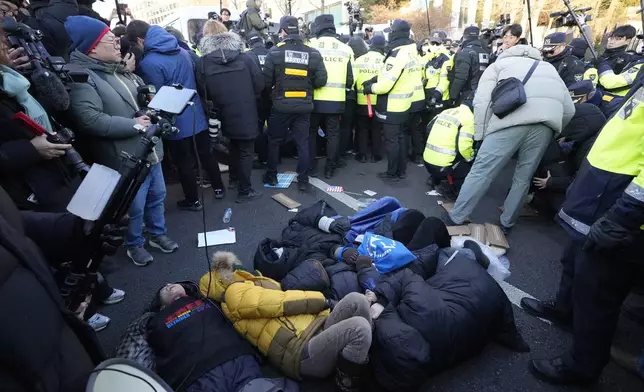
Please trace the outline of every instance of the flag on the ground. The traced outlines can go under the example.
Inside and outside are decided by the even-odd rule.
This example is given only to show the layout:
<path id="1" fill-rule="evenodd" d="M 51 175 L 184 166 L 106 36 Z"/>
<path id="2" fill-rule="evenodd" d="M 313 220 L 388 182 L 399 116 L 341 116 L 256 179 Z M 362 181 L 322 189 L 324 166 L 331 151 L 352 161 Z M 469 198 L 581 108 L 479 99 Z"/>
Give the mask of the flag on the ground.
<path id="1" fill-rule="evenodd" d="M 342 186 L 331 186 L 327 188 L 327 192 L 340 193 L 342 193 L 344 190 Z"/>

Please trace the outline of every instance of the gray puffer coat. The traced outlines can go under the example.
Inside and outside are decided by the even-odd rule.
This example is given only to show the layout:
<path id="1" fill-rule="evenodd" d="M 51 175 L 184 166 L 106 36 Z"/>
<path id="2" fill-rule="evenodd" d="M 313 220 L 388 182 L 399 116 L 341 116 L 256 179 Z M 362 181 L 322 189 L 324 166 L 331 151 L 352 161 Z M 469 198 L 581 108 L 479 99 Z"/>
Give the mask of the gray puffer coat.
<path id="1" fill-rule="evenodd" d="M 78 51 L 74 51 L 70 57 L 70 62 L 88 70 L 90 76 L 87 83 L 73 83 L 69 94 L 71 103 L 69 110 L 71 117 L 75 124 L 75 130 L 79 139 L 91 149 L 91 158 L 95 162 L 117 170 L 120 164 L 120 157 L 122 150 L 133 154 L 140 143 L 141 137 L 139 131 L 134 128 L 136 122 L 133 117 L 139 109 L 137 102 L 137 87 L 144 84 L 142 80 L 134 74 L 126 71 L 122 65 L 117 63 L 107 63 L 96 60 Z M 148 158 L 151 164 L 158 164 L 163 158 L 163 147 L 161 141 L 155 146 L 155 151 Z"/>
<path id="2" fill-rule="evenodd" d="M 525 77 L 535 60 L 541 60 L 541 54 L 536 48 L 526 45 L 518 45 L 504 51 L 493 64 L 486 69 L 481 77 L 474 99 L 475 135 L 475 140 L 481 140 L 486 136 L 500 130 L 515 126 L 541 123 L 549 127 L 555 132 L 555 136 L 561 132 L 575 114 L 575 108 L 567 88 L 552 65 L 544 61 L 540 61 L 531 77 L 525 86 L 527 102 L 522 106 L 502 119 L 495 116 L 490 108 L 492 91 L 500 80 L 514 77 L 521 80 Z"/>

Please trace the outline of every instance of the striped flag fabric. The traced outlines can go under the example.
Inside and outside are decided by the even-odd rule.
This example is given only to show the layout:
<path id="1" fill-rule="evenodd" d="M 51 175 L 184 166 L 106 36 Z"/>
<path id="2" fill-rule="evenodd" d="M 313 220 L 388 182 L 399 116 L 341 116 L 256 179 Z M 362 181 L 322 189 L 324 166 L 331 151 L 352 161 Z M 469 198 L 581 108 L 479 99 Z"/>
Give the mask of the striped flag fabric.
<path id="1" fill-rule="evenodd" d="M 342 193 L 344 190 L 342 186 L 331 186 L 327 188 L 327 192 L 340 193 Z"/>

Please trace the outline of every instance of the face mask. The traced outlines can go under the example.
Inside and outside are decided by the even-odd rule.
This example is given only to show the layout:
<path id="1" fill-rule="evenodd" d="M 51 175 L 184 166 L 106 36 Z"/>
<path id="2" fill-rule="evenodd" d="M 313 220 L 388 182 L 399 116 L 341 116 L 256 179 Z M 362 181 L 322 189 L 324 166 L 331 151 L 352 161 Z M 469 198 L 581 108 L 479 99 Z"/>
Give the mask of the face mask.
<path id="1" fill-rule="evenodd" d="M 427 45 L 426 45 L 422 46 L 423 53 L 424 52 L 426 53 L 430 51 L 430 47 Z"/>

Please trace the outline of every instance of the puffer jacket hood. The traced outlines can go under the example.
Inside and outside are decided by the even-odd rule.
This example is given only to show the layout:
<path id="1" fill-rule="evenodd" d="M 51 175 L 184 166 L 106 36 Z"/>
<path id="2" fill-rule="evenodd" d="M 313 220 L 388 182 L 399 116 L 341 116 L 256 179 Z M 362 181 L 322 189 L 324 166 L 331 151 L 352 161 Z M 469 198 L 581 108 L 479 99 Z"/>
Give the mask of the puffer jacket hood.
<path id="1" fill-rule="evenodd" d="M 527 45 L 517 45 L 505 50 L 499 55 L 497 60 L 501 60 L 505 58 L 518 57 L 524 57 L 531 58 L 535 60 L 542 60 L 541 52 L 537 49 L 531 46 Z"/>
<path id="2" fill-rule="evenodd" d="M 155 52 L 167 54 L 174 54 L 179 52 L 180 48 L 177 40 L 175 37 L 160 26 L 151 26 L 146 35 L 144 42 L 144 55 L 150 52 Z"/>
<path id="3" fill-rule="evenodd" d="M 260 9 L 258 5 L 257 4 L 256 0 L 247 0 L 246 3 L 247 8 L 255 9 L 258 10 Z"/>
<path id="4" fill-rule="evenodd" d="M 199 50 L 204 57 L 210 54 L 215 58 L 215 63 L 220 64 L 226 64 L 236 59 L 244 50 L 244 45 L 240 36 L 232 32 L 228 32 L 215 35 L 207 36 L 203 37 L 199 45 Z"/>
<path id="5" fill-rule="evenodd" d="M 542 124 L 552 129 L 555 135 L 561 132 L 575 113 L 575 108 L 567 88 L 554 66 L 542 60 L 539 51 L 532 47 L 525 45 L 518 45 L 503 52 L 496 61 L 485 70 L 481 77 L 474 99 L 475 140 L 482 140 L 485 136 L 501 130 L 516 126 L 536 124 Z M 531 77 L 524 87 L 527 99 L 526 103 L 502 119 L 495 116 L 490 108 L 492 92 L 500 80 L 513 77 L 519 80 L 523 80 L 535 61 L 539 61 Z"/>

